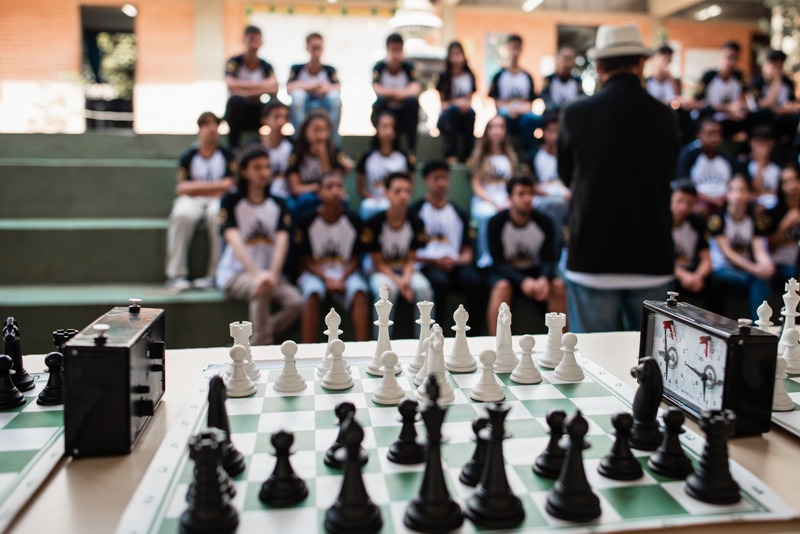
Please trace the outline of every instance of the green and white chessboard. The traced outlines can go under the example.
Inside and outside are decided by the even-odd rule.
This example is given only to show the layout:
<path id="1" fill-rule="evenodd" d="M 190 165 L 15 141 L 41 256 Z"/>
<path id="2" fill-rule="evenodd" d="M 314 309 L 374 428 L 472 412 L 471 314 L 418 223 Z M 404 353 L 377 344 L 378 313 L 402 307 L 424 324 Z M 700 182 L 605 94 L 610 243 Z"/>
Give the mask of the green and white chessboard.
<path id="1" fill-rule="evenodd" d="M 790 397 L 793 401 L 795 406 L 793 411 L 783 412 L 772 411 L 772 421 L 779 426 L 799 437 L 800 437 L 800 375 L 791 375 L 783 380 L 785 388 Z"/>
<path id="2" fill-rule="evenodd" d="M 791 519 L 798 514 L 756 477 L 732 461 L 732 474 L 742 487 L 742 500 L 735 505 L 719 506 L 698 502 L 684 493 L 684 481 L 665 478 L 646 469 L 647 453 L 635 451 L 645 469 L 644 478 L 629 483 L 607 479 L 597 474 L 598 459 L 607 453 L 612 443 L 610 415 L 629 409 L 635 390 L 592 362 L 578 357 L 587 377 L 579 383 L 565 383 L 554 378 L 551 371 L 543 371 L 544 382 L 530 386 L 513 384 L 506 373 L 499 375 L 511 407 L 506 426 L 512 437 L 503 443 L 509 484 L 524 503 L 527 517 L 517 532 L 585 531 L 588 525 L 595 531 L 613 531 L 715 523 Z M 385 533 L 409 532 L 402 524 L 406 506 L 419 490 L 424 466 L 400 466 L 386 460 L 387 447 L 397 438 L 399 427 L 397 407 L 383 407 L 372 403 L 369 396 L 381 379 L 365 375 L 362 360 L 350 359 L 355 386 L 343 392 L 328 392 L 313 382 L 314 367 L 300 368 L 310 387 L 298 394 L 278 394 L 272 389 L 281 362 L 259 363 L 263 374 L 254 397 L 227 400 L 234 444 L 246 456 L 247 470 L 235 479 L 236 493 L 234 503 L 240 515 L 239 533 L 272 532 L 307 534 L 322 532 L 323 515 L 340 491 L 342 474 L 324 465 L 322 457 L 338 433 L 333 408 L 345 399 L 357 405 L 356 417 L 365 429 L 364 446 L 370 457 L 364 469 L 365 484 L 372 500 L 382 507 Z M 185 496 L 194 470 L 185 446 L 189 437 L 204 427 L 207 410 L 207 377 L 197 384 L 162 444 L 122 518 L 118 534 L 177 533 L 178 518 L 186 507 Z M 544 512 L 545 499 L 554 482 L 533 474 L 531 465 L 548 441 L 545 413 L 553 407 L 573 413 L 579 408 L 591 423 L 587 439 L 592 447 L 584 452 L 586 470 L 592 487 L 601 499 L 602 517 L 590 524 L 574 524 L 555 519 Z M 476 373 L 449 376 L 457 398 L 449 407 L 442 432 L 448 440 L 442 455 L 451 492 L 461 503 L 475 491 L 457 481 L 460 470 L 473 451 L 471 420 L 484 412 L 483 405 L 469 400 L 468 393 L 480 376 Z M 311 491 L 306 501 L 287 509 L 270 508 L 258 501 L 259 488 L 274 466 L 269 436 L 278 429 L 292 430 L 295 436 L 293 466 Z M 695 463 L 702 449 L 704 439 L 689 430 L 680 439 Z M 412 391 L 410 376 L 398 377 L 403 388 Z M 222 371 L 223 365 L 209 366 L 207 376 Z M 476 532 L 475 527 L 467 521 L 459 532 Z M 424 436 L 421 424 L 417 431 Z"/>
<path id="3" fill-rule="evenodd" d="M 4 532 L 13 519 L 60 461 L 64 453 L 64 429 L 63 406 L 53 406 L 47 407 L 36 404 L 36 398 L 47 382 L 47 374 L 34 374 L 36 388 L 24 393 L 27 402 L 20 407 L 0 412 L 0 532 Z"/>

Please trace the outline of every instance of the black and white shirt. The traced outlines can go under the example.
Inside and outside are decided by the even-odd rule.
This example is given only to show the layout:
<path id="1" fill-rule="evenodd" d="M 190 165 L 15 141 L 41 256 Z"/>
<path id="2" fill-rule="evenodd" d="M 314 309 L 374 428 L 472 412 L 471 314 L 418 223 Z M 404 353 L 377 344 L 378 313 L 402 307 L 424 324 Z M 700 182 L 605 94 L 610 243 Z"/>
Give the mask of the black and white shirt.
<path id="1" fill-rule="evenodd" d="M 318 157 L 307 154 L 303 157 L 299 157 L 296 151 L 291 154 L 288 165 L 287 174 L 298 173 L 300 177 L 301 182 L 305 184 L 318 183 L 321 179 L 323 173 L 322 164 Z M 331 167 L 341 171 L 345 170 L 344 162 L 345 158 L 344 153 L 339 150 L 334 148 L 333 152 L 330 157 Z"/>
<path id="2" fill-rule="evenodd" d="M 262 81 L 271 78 L 274 74 L 274 70 L 271 64 L 264 60 L 259 58 L 257 66 L 252 70 L 246 65 L 244 56 L 243 54 L 230 58 L 226 64 L 225 76 L 231 76 L 239 80 L 254 82 Z M 229 97 L 232 95 L 229 90 Z"/>
<path id="3" fill-rule="evenodd" d="M 775 249 L 770 251 L 773 262 L 777 265 L 784 265 L 795 266 L 798 258 L 798 244 L 800 241 L 800 225 L 796 225 L 789 228 L 782 237 L 785 241 Z M 770 234 L 774 233 L 789 210 L 784 203 L 779 204 L 762 216 L 765 228 L 765 233 Z"/>
<path id="4" fill-rule="evenodd" d="M 361 242 L 367 252 L 380 252 L 383 259 L 395 272 L 401 272 L 407 260 L 409 252 L 419 250 L 425 243 L 425 234 L 422 222 L 409 214 L 401 225 L 396 228 L 391 226 L 388 221 L 386 212 L 381 212 L 368 220 L 365 224 L 361 234 Z"/>
<path id="5" fill-rule="evenodd" d="M 533 167 L 534 175 L 544 193 L 548 196 L 563 197 L 568 193 L 568 189 L 560 178 L 558 171 L 558 167 L 557 156 L 548 152 L 541 147 L 536 153 L 533 160 Z"/>
<path id="6" fill-rule="evenodd" d="M 781 76 L 781 86 L 775 104 L 779 106 L 783 106 L 787 103 L 796 101 L 795 88 L 794 82 L 787 76 L 783 74 Z M 749 89 L 755 99 L 757 105 L 759 100 L 765 96 L 769 90 L 770 84 L 764 79 L 763 75 L 759 75 L 753 79 Z"/>
<path id="7" fill-rule="evenodd" d="M 483 171 L 488 167 L 482 164 L 479 169 L 481 173 L 480 180 L 488 196 L 496 203 L 501 205 L 507 202 L 508 196 L 506 185 L 508 181 L 512 176 L 514 171 L 512 163 L 509 157 L 504 154 L 491 154 L 489 158 L 488 172 Z"/>
<path id="8" fill-rule="evenodd" d="M 696 96 L 696 100 L 705 100 L 709 106 L 716 107 L 723 104 L 734 102 L 740 99 L 744 90 L 744 80 L 742 72 L 735 69 L 727 79 L 723 79 L 719 74 L 717 70 L 709 70 L 702 76 L 699 90 Z M 727 112 L 716 112 L 714 115 L 715 120 L 722 121 L 728 118 Z"/>
<path id="9" fill-rule="evenodd" d="M 295 242 L 303 255 L 309 257 L 320 267 L 327 277 L 334 278 L 341 278 L 347 265 L 351 259 L 359 254 L 359 236 L 361 232 L 361 223 L 357 216 L 347 210 L 335 222 L 330 223 L 317 213 L 312 214 L 300 221 L 295 237 Z"/>
<path id="10" fill-rule="evenodd" d="M 536 96 L 533 79 L 529 73 L 521 69 L 516 74 L 503 67 L 492 79 L 489 91 L 489 97 L 494 99 L 503 101 L 510 100 L 522 100 L 530 102 L 534 100 Z"/>
<path id="11" fill-rule="evenodd" d="M 584 95 L 581 78 L 573 76 L 568 76 L 565 80 L 555 74 L 544 77 L 544 84 L 542 92 L 542 96 L 547 109 L 558 109 Z"/>
<path id="12" fill-rule="evenodd" d="M 447 257 L 455 259 L 459 257 L 464 246 L 472 246 L 474 239 L 474 230 L 470 227 L 467 215 L 459 208 L 449 201 L 442 209 L 436 207 L 426 200 L 422 199 L 413 204 L 410 208 L 410 212 L 423 222 L 426 239 L 426 245 L 417 251 L 417 257 L 427 259 L 439 259 Z"/>
<path id="13" fill-rule="evenodd" d="M 778 191 L 780 186 L 780 178 L 781 170 L 780 166 L 773 162 L 769 162 L 761 171 L 762 183 L 763 192 L 757 197 L 756 201 L 766 209 L 770 209 L 776 207 Z M 754 160 L 745 160 L 740 166 L 738 170 L 752 183 L 758 172 L 758 163 Z"/>
<path id="14" fill-rule="evenodd" d="M 651 76 L 646 79 L 645 84 L 648 93 L 654 98 L 666 104 L 670 104 L 674 100 L 681 95 L 676 90 L 676 83 L 679 88 L 680 86 L 680 80 L 675 80 L 671 78 L 666 78 L 662 81 L 657 80 L 656 78 Z"/>
<path id="15" fill-rule="evenodd" d="M 697 140 L 684 147 L 679 155 L 676 167 L 676 178 L 691 178 L 696 188 L 698 193 L 712 197 L 721 197 L 726 194 L 728 183 L 732 176 L 732 166 L 728 158 L 720 153 L 710 157 L 701 151 L 701 143 Z"/>
<path id="16" fill-rule="evenodd" d="M 438 79 L 436 85 L 436 90 L 440 93 L 443 100 L 447 101 L 466 96 L 472 95 L 476 90 L 475 78 L 472 72 L 464 71 L 454 76 L 444 73 Z"/>
<path id="17" fill-rule="evenodd" d="M 414 165 L 410 158 L 404 151 L 396 150 L 387 155 L 382 154 L 379 150 L 373 148 L 366 152 L 359 161 L 357 167 L 357 172 L 365 175 L 368 190 L 373 197 L 378 198 L 385 198 L 385 192 L 384 180 L 387 175 L 393 172 L 403 172 L 414 173 Z"/>
<path id="18" fill-rule="evenodd" d="M 707 227 L 712 238 L 710 244 L 710 251 L 713 268 L 716 269 L 727 266 L 731 266 L 718 244 L 716 237 L 721 236 L 726 237 L 733 251 L 752 261 L 754 258 L 752 246 L 753 238 L 763 236 L 767 226 L 763 222 L 757 225 L 755 217 L 749 211 L 741 220 L 734 220 L 727 212 L 709 217 Z"/>
<path id="19" fill-rule="evenodd" d="M 297 64 L 291 66 L 288 82 L 292 82 L 296 81 L 305 83 L 308 82 L 320 82 L 332 84 L 339 84 L 338 76 L 335 68 L 329 65 L 322 65 L 317 72 L 312 74 L 309 70 L 307 64 Z"/>
<path id="20" fill-rule="evenodd" d="M 489 247 L 494 270 L 517 285 L 527 276 L 546 276 L 550 279 L 554 274 L 554 262 L 555 256 L 552 224 L 548 217 L 534 210 L 528 222 L 520 227 L 513 222 L 509 210 L 503 210 L 491 218 L 488 225 Z"/>
<path id="21" fill-rule="evenodd" d="M 708 249 L 708 242 L 705 235 L 705 224 L 701 217 L 691 213 L 679 226 L 673 226 L 672 233 L 675 252 L 675 264 L 690 271 L 695 271 L 699 262 L 699 255 L 702 250 Z"/>
<path id="22" fill-rule="evenodd" d="M 194 146 L 179 157 L 178 181 L 189 180 L 200 182 L 215 182 L 225 178 L 233 177 L 234 173 L 235 158 L 232 152 L 227 149 L 219 146 L 210 157 L 206 158 L 201 155 L 197 146 Z"/>
<path id="23" fill-rule="evenodd" d="M 404 61 L 397 72 L 391 72 L 388 65 L 385 61 L 380 61 L 373 67 L 373 82 L 386 88 L 399 89 L 403 89 L 416 80 L 416 72 L 413 66 L 410 62 Z"/>

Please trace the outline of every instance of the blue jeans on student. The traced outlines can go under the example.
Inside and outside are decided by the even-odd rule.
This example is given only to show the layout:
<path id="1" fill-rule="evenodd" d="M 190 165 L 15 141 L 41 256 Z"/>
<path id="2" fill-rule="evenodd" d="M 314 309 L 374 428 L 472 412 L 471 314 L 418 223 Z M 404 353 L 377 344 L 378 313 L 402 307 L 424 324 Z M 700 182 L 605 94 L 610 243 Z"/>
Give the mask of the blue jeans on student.
<path id="1" fill-rule="evenodd" d="M 761 305 L 764 300 L 768 300 L 769 292 L 769 281 L 765 281 L 746 272 L 746 271 L 726 265 L 713 270 L 711 276 L 711 282 L 714 289 L 713 292 L 716 297 L 724 299 L 724 295 L 729 292 L 740 295 L 748 295 L 749 299 L 749 308 L 750 318 L 754 320 L 757 319 L 757 308 Z"/>
<path id="2" fill-rule="evenodd" d="M 504 108 L 499 108 L 498 113 L 505 118 L 509 134 L 519 134 L 526 160 L 531 160 L 536 151 L 537 141 L 534 137 L 534 132 L 541 124 L 541 117 L 530 111 L 512 119 L 508 114 L 508 110 Z"/>
<path id="3" fill-rule="evenodd" d="M 338 91 L 331 91 L 323 96 L 316 96 L 305 91 L 301 90 L 296 90 L 291 93 L 292 100 L 291 107 L 291 118 L 296 132 L 299 133 L 300 128 L 309 112 L 315 109 L 324 109 L 328 114 L 333 127 L 333 141 L 337 146 L 340 144 L 339 127 L 341 108 L 341 99 Z"/>
<path id="4" fill-rule="evenodd" d="M 475 252 L 477 266 L 480 268 L 488 267 L 491 263 L 491 258 L 488 243 L 488 221 L 497 213 L 497 209 L 493 203 L 484 200 L 474 195 L 471 200 L 470 211 L 471 217 L 477 227 L 477 238 Z"/>
<path id="5" fill-rule="evenodd" d="M 567 277 L 566 282 L 568 305 L 568 319 L 570 332 L 578 333 L 606 332 L 624 330 L 641 330 L 642 302 L 646 300 L 666 300 L 666 293 L 670 288 L 670 283 L 647 288 L 627 289 L 596 289 L 581 285 L 571 281 Z"/>

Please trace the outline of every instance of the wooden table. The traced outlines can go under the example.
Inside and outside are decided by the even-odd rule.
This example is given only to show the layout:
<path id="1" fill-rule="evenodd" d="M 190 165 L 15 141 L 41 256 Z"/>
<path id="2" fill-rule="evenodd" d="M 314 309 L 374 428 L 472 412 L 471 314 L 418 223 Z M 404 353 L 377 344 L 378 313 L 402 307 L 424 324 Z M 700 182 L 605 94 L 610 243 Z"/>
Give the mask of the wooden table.
<path id="1" fill-rule="evenodd" d="M 229 361 L 226 348 L 169 350 L 167 354 L 167 389 L 163 402 L 132 454 L 125 456 L 72 461 L 65 459 L 19 515 L 10 528 L 9 533 L 34 533 L 51 532 L 83 534 L 113 532 L 122 514 L 168 429 L 181 407 L 190 389 L 200 377 L 202 368 L 208 363 Z M 763 480 L 796 510 L 800 510 L 800 492 L 798 488 L 798 465 L 800 461 L 800 440 L 778 428 L 761 437 L 740 438 L 730 442 L 731 457 Z M 629 372 L 638 355 L 639 332 L 581 334 L 578 347 L 582 355 L 597 363 L 624 381 L 636 385 Z M 800 532 L 800 519 L 788 522 L 732 524 L 709 527 L 682 528 L 681 533 L 694 534 L 723 531 L 734 533 L 767 533 Z M 255 359 L 280 359 L 279 346 L 253 347 Z M 375 343 L 347 343 L 347 354 L 353 356 L 369 356 Z M 323 344 L 299 346 L 298 359 L 322 357 Z M 402 354 L 413 353 L 417 342 L 413 340 L 393 341 L 394 350 Z M 493 346 L 493 338 L 471 338 L 473 351 Z M 25 366 L 36 370 L 43 365 L 43 356 L 27 356 Z M 535 336 L 538 347 L 544 347 L 544 336 Z M 696 431 L 700 430 L 691 420 L 686 424 Z"/>

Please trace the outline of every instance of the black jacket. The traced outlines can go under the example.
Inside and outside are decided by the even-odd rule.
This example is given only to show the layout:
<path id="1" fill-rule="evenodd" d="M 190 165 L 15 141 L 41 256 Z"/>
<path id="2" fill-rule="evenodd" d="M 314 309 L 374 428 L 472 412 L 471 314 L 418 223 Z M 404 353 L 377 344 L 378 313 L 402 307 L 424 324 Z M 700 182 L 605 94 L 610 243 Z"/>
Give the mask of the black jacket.
<path id="1" fill-rule="evenodd" d="M 674 178 L 676 154 L 679 148 L 679 136 L 673 112 L 647 93 L 639 78 L 631 74 L 618 74 L 609 79 L 597 94 L 570 104 L 562 112 L 558 152 L 558 162 L 561 178 L 570 188 L 573 195 L 569 220 L 568 269 L 575 272 L 662 275 L 673 274 L 672 218 L 670 211 L 670 181 Z"/>

